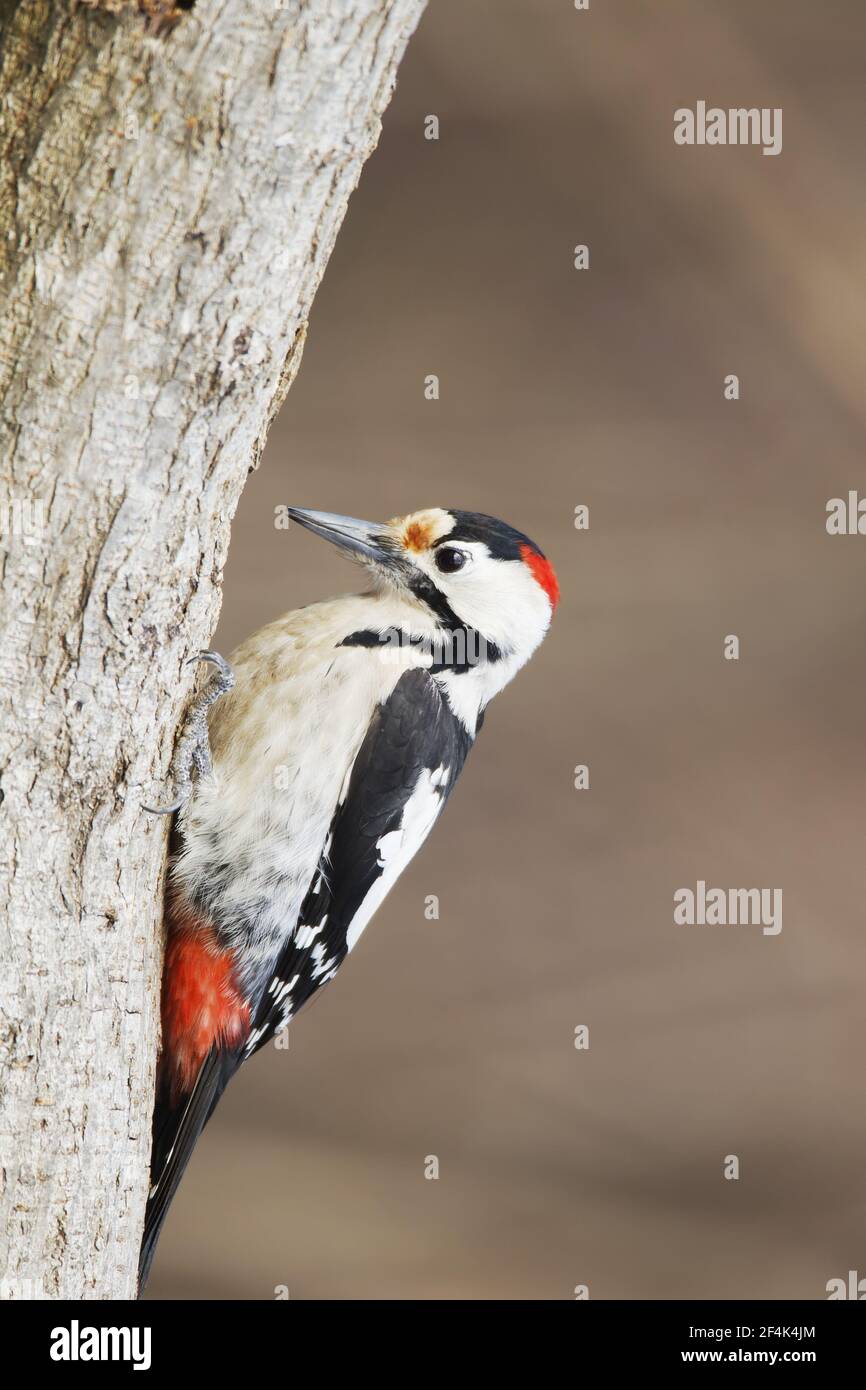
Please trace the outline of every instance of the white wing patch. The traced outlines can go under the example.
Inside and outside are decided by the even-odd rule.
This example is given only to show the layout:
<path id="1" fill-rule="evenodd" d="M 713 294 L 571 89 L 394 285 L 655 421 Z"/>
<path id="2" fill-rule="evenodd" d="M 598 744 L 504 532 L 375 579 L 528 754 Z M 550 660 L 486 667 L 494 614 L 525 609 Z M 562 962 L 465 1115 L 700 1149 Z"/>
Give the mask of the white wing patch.
<path id="1" fill-rule="evenodd" d="M 328 919 L 328 914 L 325 914 L 320 923 L 311 926 L 301 925 L 297 927 L 294 937 L 294 945 L 300 949 L 306 949 L 312 945 L 316 936 L 324 929 Z M 319 891 L 319 885 L 318 880 L 314 891 Z"/>
<path id="2" fill-rule="evenodd" d="M 383 871 L 365 897 L 346 935 L 347 950 L 351 951 L 374 914 L 399 876 L 418 850 L 432 828 L 442 806 L 449 773 L 444 764 L 435 769 L 422 771 L 412 792 L 404 804 L 400 826 L 382 836 L 377 842 L 378 863 Z"/>
<path id="3" fill-rule="evenodd" d="M 285 981 L 275 976 L 269 983 L 267 993 L 273 996 L 274 1005 L 282 1006 L 283 1016 L 278 1029 L 283 1028 L 290 1022 L 292 1015 L 292 1004 L 291 995 L 300 978 L 299 974 L 295 974 L 291 981 Z M 250 1056 L 257 1046 L 261 1037 L 265 1035 L 268 1024 L 252 1029 L 245 1045 L 245 1055 Z"/>
<path id="4" fill-rule="evenodd" d="M 339 963 L 336 957 L 326 958 L 324 943 L 318 943 L 312 947 L 311 958 L 314 963 L 311 972 L 311 978 L 321 986 L 336 975 Z"/>

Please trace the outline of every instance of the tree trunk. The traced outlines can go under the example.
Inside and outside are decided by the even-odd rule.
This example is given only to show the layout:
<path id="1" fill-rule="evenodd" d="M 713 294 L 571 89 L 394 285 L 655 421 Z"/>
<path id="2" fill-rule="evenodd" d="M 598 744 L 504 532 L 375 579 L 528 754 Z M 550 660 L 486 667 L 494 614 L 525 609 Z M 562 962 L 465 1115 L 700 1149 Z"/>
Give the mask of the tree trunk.
<path id="1" fill-rule="evenodd" d="M 207 645 L 218 616 L 221 572 L 239 492 L 299 364 L 310 306 L 362 164 L 375 145 L 397 65 L 425 0 L 202 0 L 160 38 L 147 37 L 135 6 L 72 11 L 67 0 L 1 1 L 0 174 L 0 588 L 0 970 L 0 1291 L 7 1297 L 131 1298 L 147 1183 L 161 957 L 161 882 L 168 826 L 143 812 L 141 803 L 165 798 L 174 737 L 195 677 L 185 659 Z"/>

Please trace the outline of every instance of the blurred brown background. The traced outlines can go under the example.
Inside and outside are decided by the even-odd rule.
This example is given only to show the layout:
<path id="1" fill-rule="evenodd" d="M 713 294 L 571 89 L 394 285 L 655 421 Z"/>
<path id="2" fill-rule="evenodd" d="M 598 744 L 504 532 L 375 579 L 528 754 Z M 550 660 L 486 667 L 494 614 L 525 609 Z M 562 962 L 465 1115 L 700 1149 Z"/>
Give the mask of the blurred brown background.
<path id="1" fill-rule="evenodd" d="M 289 1052 L 266 1049 L 232 1084 L 198 1150 L 164 1231 L 150 1296 L 271 1298 L 285 1284 L 294 1298 L 567 1298 L 584 1282 L 594 1298 L 824 1298 L 827 1279 L 866 1268 L 863 873 L 866 538 L 828 538 L 826 500 L 866 486 L 864 447 L 866 20 L 862 0 L 613 0 L 576 13 L 569 0 L 434 0 L 410 48 L 378 151 L 366 169 L 315 306 L 304 364 L 237 514 L 216 646 L 223 651 L 281 611 L 353 586 L 357 575 L 321 541 L 273 529 L 273 506 L 283 502 L 378 518 L 433 504 L 497 513 L 531 534 L 556 562 L 565 596 L 547 644 L 492 711 L 448 812 L 335 981 L 292 1027 Z M 672 111 L 697 103 L 784 108 L 784 152 L 771 159 L 755 148 L 676 148 Z M 672 893 L 700 878 L 723 887 L 782 887 L 785 929 L 773 939 L 754 927 L 674 927 Z M 591 270 L 572 269 L 575 243 L 590 244 Z M 739 663 L 721 659 L 726 633 L 741 637 Z M 590 764 L 591 790 L 572 789 L 575 764 Z M 722 399 L 728 372 L 741 377 L 740 402 Z M 441 375 L 441 400 L 424 401 L 426 374 Z M 425 115 L 441 118 L 439 143 L 422 138 Z M 590 506 L 590 531 L 573 530 L 576 504 Z M 725 1155 L 740 1156 L 740 1181 L 723 1179 Z M 424 920 L 424 896 L 441 898 L 440 921 Z M 574 1050 L 576 1025 L 590 1026 L 590 1051 Z M 439 1156 L 440 1180 L 423 1178 L 428 1154 Z"/>

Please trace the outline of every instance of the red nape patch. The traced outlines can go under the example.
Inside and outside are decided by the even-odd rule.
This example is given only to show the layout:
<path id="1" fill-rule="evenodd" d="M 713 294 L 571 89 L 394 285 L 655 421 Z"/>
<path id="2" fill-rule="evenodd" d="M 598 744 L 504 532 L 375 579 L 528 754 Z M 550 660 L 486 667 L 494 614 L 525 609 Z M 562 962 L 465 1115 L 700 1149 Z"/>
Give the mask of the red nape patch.
<path id="1" fill-rule="evenodd" d="M 552 610 L 556 608 L 560 598 L 560 591 L 556 575 L 552 566 L 547 559 L 529 546 L 524 544 L 520 548 L 521 558 L 530 570 L 534 578 L 546 594 L 551 604 Z"/>
<path id="2" fill-rule="evenodd" d="M 163 1053 L 160 1065 L 168 1068 L 173 1100 L 191 1090 L 199 1070 L 213 1044 L 235 1046 L 249 1034 L 249 1008 L 237 988 L 232 954 L 219 947 L 212 929 L 206 921 L 183 909 L 173 908 L 163 974 L 162 1007 Z"/>

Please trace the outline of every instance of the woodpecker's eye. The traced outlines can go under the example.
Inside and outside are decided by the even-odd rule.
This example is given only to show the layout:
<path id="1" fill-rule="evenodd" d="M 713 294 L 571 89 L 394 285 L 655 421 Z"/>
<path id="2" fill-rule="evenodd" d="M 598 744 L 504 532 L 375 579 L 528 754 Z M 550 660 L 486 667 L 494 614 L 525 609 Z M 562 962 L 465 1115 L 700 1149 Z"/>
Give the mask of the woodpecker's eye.
<path id="1" fill-rule="evenodd" d="M 454 547 L 445 547 L 438 550 L 436 556 L 436 566 L 442 573 L 453 573 L 464 567 L 469 557 L 466 552 Z"/>

